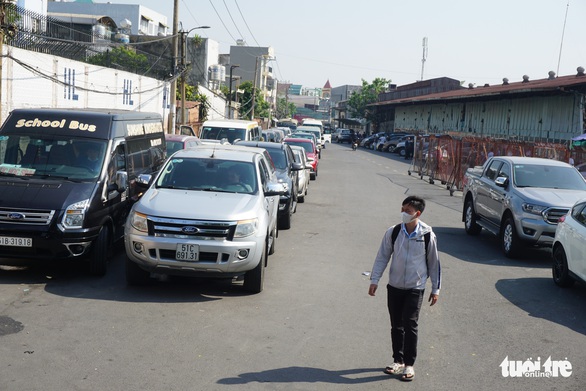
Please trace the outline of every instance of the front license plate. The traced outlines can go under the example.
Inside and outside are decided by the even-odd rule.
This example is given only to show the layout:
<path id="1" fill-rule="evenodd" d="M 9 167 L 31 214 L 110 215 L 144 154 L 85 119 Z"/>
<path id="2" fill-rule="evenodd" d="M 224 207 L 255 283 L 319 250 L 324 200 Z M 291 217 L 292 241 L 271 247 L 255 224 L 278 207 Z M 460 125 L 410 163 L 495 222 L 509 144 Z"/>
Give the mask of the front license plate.
<path id="1" fill-rule="evenodd" d="M 30 238 L 12 237 L 0 237 L 0 246 L 24 247 L 32 247 L 32 239 Z"/>
<path id="2" fill-rule="evenodd" d="M 199 245 L 193 244 L 178 244 L 176 251 L 176 260 L 187 261 L 197 261 L 198 257 L 199 249 Z"/>

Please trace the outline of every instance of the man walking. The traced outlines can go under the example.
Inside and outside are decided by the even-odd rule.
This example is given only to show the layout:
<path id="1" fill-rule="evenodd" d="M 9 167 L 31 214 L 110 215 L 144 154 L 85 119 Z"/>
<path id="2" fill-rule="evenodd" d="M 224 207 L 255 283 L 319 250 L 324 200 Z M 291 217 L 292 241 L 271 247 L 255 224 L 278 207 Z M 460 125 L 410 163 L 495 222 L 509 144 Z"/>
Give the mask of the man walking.
<path id="1" fill-rule="evenodd" d="M 425 208 L 425 202 L 422 198 L 415 196 L 409 196 L 403 201 L 401 210 L 402 222 L 388 229 L 385 233 L 373 266 L 368 294 L 375 297 L 379 281 L 390 260 L 389 277 L 389 282 L 387 286 L 387 303 L 391 324 L 391 337 L 394 363 L 385 368 L 384 373 L 402 375 L 400 380 L 407 381 L 413 380 L 415 374 L 413 369 L 417 354 L 418 324 L 419 314 L 423 299 L 426 282 L 429 276 L 431 282 L 432 290 L 428 300 L 432 306 L 438 301 L 441 282 L 441 270 L 437 247 L 437 239 L 430 226 L 418 220 Z"/>

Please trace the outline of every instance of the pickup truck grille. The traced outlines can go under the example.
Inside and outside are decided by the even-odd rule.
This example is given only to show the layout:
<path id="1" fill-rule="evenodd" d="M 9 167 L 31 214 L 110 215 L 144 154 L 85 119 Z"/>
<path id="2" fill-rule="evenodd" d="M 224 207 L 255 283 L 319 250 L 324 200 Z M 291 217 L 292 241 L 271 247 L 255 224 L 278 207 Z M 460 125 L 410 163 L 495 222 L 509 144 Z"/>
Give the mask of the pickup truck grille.
<path id="1" fill-rule="evenodd" d="M 55 210 L 22 209 L 2 208 L 0 211 L 0 222 L 2 223 L 36 225 L 49 225 L 55 213 Z"/>
<path id="2" fill-rule="evenodd" d="M 161 218 L 148 216 L 148 225 L 149 235 L 157 237 L 186 238 L 211 239 L 222 239 L 232 241 L 237 223 L 234 221 L 214 221 L 177 219 Z"/>
<path id="3" fill-rule="evenodd" d="M 560 217 L 564 216 L 570 210 L 566 208 L 552 208 L 546 210 L 543 215 L 546 222 L 550 223 L 551 224 L 557 224 Z"/>

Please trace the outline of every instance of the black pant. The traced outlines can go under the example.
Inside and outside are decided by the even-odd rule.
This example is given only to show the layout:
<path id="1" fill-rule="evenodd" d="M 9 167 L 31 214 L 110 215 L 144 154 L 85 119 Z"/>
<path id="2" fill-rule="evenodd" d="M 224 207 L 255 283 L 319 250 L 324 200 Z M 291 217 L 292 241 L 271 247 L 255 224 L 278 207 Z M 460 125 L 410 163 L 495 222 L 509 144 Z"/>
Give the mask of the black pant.
<path id="1" fill-rule="evenodd" d="M 388 307 L 391 324 L 391 336 L 394 362 L 403 363 L 408 366 L 413 366 L 417 355 L 418 323 L 419 314 L 424 295 L 424 290 L 412 289 L 406 290 L 400 289 L 387 285 L 388 295 Z"/>

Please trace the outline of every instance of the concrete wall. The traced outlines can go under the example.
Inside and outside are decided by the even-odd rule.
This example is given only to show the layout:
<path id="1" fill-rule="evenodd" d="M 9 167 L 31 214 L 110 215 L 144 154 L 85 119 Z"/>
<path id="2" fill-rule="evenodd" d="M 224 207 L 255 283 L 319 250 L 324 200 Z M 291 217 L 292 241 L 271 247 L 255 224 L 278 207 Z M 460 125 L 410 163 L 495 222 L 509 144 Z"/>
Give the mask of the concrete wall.
<path id="1" fill-rule="evenodd" d="M 3 54 L 9 57 L 2 57 L 2 76 L 0 121 L 4 121 L 11 110 L 18 108 L 38 108 L 42 107 L 65 108 L 105 108 L 131 110 L 145 112 L 157 112 L 166 118 L 169 112 L 168 101 L 168 83 L 135 74 L 88 64 L 50 55 L 33 52 L 4 45 Z"/>

